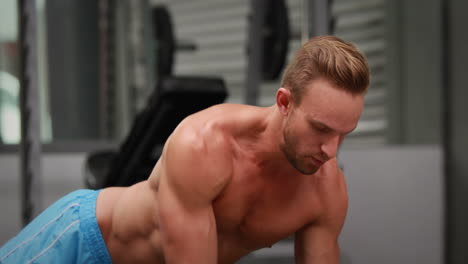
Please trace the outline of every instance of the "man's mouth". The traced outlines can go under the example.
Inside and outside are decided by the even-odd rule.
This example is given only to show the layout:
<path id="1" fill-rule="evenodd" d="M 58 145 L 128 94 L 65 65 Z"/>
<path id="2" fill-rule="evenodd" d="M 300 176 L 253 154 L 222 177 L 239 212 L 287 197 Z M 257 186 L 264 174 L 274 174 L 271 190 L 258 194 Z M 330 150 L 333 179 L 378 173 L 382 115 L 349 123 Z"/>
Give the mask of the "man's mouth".
<path id="1" fill-rule="evenodd" d="M 322 166 L 325 162 L 318 159 L 312 156 L 310 157 L 317 166 Z"/>

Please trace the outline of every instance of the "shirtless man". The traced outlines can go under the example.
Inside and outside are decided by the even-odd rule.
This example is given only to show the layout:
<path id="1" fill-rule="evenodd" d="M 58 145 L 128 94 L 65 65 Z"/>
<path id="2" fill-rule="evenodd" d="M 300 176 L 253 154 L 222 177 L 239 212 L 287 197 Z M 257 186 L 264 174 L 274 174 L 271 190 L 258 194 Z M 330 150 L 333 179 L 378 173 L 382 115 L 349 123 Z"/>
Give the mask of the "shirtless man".
<path id="1" fill-rule="evenodd" d="M 364 95 L 369 85 L 369 73 L 366 59 L 351 45 L 333 36 L 314 37 L 300 49 L 284 74 L 282 86 L 277 92 L 275 105 L 266 108 L 226 104 L 212 107 L 188 117 L 179 125 L 167 141 L 160 159 L 155 166 L 148 180 L 125 188 L 108 188 L 101 191 L 78 191 L 63 198 L 47 210 L 0 250 L 0 263 L 17 260 L 56 263 L 110 263 L 158 263 L 178 264 L 189 263 L 232 263 L 254 250 L 269 246 L 295 233 L 295 251 L 297 263 L 339 263 L 339 246 L 337 240 L 343 225 L 347 210 L 347 194 L 345 180 L 335 158 L 340 143 L 356 126 L 363 108 Z M 75 238 L 65 238 L 68 233 L 77 234 Z M 51 230 L 61 222 L 59 231 Z M 43 235 L 50 228 L 51 235 Z"/>

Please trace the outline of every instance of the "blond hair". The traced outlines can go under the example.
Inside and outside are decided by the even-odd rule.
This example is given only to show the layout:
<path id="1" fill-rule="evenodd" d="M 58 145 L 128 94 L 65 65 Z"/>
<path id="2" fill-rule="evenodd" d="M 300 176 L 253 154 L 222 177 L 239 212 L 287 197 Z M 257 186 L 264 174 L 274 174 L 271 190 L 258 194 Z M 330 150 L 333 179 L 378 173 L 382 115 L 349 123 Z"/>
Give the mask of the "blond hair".
<path id="1" fill-rule="evenodd" d="M 324 78 L 334 84 L 337 88 L 342 89 L 354 95 L 365 94 L 369 85 L 369 69 L 367 61 L 365 57 L 353 44 L 346 42 L 335 36 L 319 36 L 311 39 L 307 42 L 297 51 L 293 60 L 287 67 L 283 75 L 282 86 L 290 90 L 296 104 L 300 104 L 304 89 L 310 82 L 319 78 Z"/>

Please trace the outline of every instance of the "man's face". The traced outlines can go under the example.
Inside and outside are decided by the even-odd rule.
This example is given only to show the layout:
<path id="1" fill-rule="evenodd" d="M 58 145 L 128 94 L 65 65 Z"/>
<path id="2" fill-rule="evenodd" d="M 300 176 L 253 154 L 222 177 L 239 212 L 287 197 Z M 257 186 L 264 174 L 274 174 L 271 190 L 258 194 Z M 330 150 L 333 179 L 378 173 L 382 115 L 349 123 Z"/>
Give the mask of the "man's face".
<path id="1" fill-rule="evenodd" d="M 284 140 L 280 146 L 291 165 L 304 174 L 313 174 L 320 168 L 322 164 L 336 156 L 338 148 L 346 135 L 355 129 L 361 114 L 363 107 L 364 99 L 363 95 L 353 95 L 337 88 L 331 83 L 324 79 L 318 79 L 309 83 L 305 90 L 300 105 L 295 105 L 291 102 L 290 110 L 286 118 L 283 129 L 283 136 Z"/>

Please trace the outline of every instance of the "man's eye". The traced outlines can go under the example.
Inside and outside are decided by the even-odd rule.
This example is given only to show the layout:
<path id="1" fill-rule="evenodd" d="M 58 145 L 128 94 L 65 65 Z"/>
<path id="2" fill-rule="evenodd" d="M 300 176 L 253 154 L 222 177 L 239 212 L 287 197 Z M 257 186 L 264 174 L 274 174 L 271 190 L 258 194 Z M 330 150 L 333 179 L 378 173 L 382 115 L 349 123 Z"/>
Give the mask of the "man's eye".
<path id="1" fill-rule="evenodd" d="M 317 126 L 317 130 L 323 133 L 328 133 L 330 130 L 329 129 L 325 127 Z"/>

